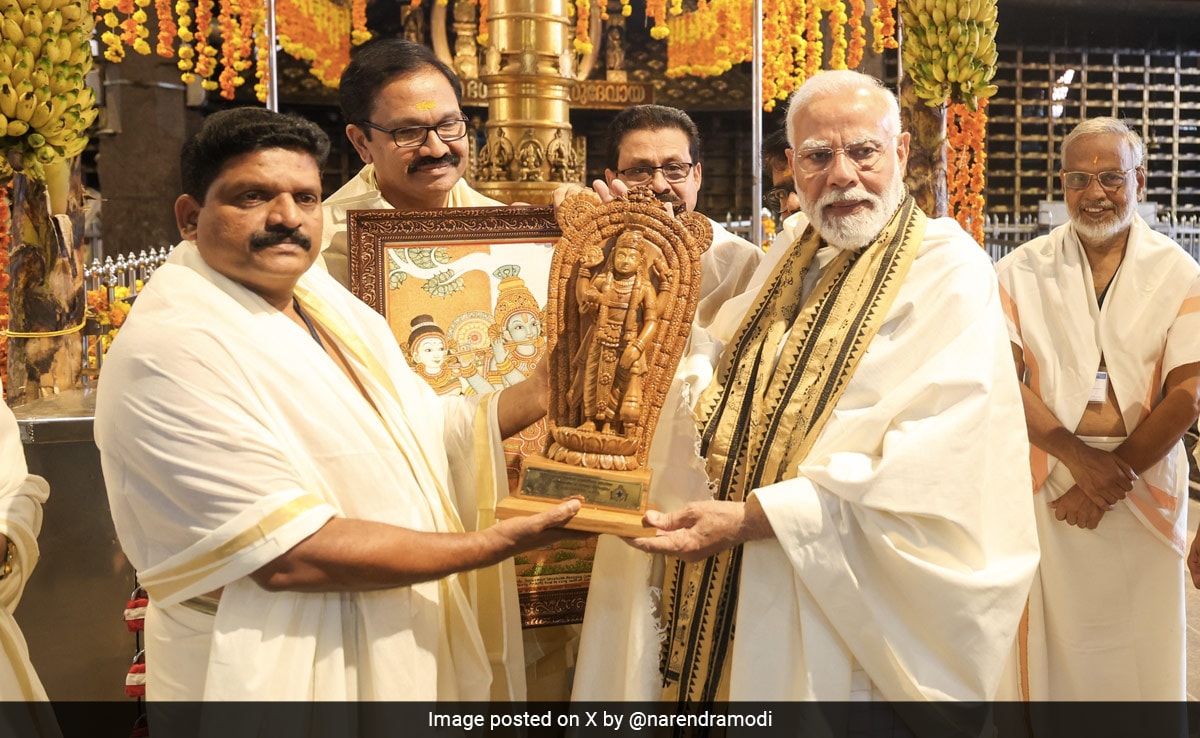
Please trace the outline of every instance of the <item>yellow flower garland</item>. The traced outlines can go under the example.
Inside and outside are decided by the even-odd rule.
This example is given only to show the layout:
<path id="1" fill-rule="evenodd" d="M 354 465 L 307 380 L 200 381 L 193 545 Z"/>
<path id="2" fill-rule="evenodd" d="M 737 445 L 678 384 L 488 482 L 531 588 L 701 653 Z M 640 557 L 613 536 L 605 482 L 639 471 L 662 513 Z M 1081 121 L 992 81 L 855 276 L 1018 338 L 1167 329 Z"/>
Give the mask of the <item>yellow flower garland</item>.
<path id="1" fill-rule="evenodd" d="M 253 69 L 256 97 L 264 102 L 267 88 L 267 49 L 264 45 L 265 3 L 259 0 L 216 0 L 216 23 L 222 43 L 219 49 L 209 43 L 214 17 L 214 0 L 100 0 L 91 0 L 91 10 L 105 29 L 101 34 L 105 58 L 114 63 L 124 59 L 126 45 L 142 55 L 151 53 L 145 8 L 154 3 L 159 29 L 154 52 L 166 58 L 175 58 L 182 82 L 189 84 L 198 79 L 206 90 L 220 90 L 221 96 L 232 100 L 236 89 L 245 83 L 245 71 Z M 332 0 L 280 0 L 276 14 L 280 46 L 292 56 L 311 63 L 311 72 L 326 85 L 335 88 L 349 57 L 350 46 L 365 43 L 371 36 L 366 26 L 366 0 L 350 0 L 349 5 Z M 421 0 L 413 0 L 414 7 L 419 7 Z M 222 70 L 217 77 L 218 59 Z"/>
<path id="2" fill-rule="evenodd" d="M 825 15 L 829 18 L 830 64 L 831 68 L 858 68 L 866 49 L 865 0 L 763 0 L 763 69 L 762 92 L 765 110 L 771 111 L 779 101 L 784 100 L 806 79 L 822 67 L 825 47 L 821 21 Z M 749 25 L 753 6 L 748 0 L 699 0 L 696 11 L 670 18 L 666 24 L 669 32 L 654 36 L 668 38 L 667 76 L 673 78 L 688 75 L 705 77 L 722 74 L 735 64 L 751 61 L 752 53 Z M 878 0 L 870 21 L 874 35 L 874 49 L 895 48 L 894 0 Z M 667 0 L 648 0 L 647 18 L 656 18 Z M 671 0 L 671 14 L 682 8 L 678 0 Z"/>

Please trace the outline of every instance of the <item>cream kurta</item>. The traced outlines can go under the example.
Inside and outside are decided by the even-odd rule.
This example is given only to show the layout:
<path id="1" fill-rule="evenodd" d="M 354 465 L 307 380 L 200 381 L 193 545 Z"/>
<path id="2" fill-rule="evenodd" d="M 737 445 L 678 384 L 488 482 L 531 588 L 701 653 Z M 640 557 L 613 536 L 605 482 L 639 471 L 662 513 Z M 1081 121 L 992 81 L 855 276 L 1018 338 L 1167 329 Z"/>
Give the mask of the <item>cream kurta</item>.
<path id="1" fill-rule="evenodd" d="M 728 695 L 734 700 L 851 699 L 851 674 L 860 667 L 886 700 L 989 700 L 996 694 L 1038 559 L 1031 505 L 1020 486 L 1029 483 L 1028 470 L 1010 461 L 1028 452 L 1023 416 L 993 274 L 985 254 L 951 220 L 929 220 L 924 242 L 891 309 L 795 479 L 755 490 L 778 538 L 745 545 Z M 578 699 L 657 699 L 661 689 L 655 615 L 661 564 L 613 539 L 602 539 L 593 574 L 573 698 Z M 667 511 L 706 495 L 703 462 L 695 456 L 696 429 L 683 403 L 698 390 L 678 382 L 658 431 L 651 462 L 657 484 L 651 500 Z"/>
<path id="2" fill-rule="evenodd" d="M 320 528 L 333 516 L 382 522 L 424 531 L 461 531 L 452 485 L 473 485 L 479 467 L 479 489 L 504 483 L 503 464 L 494 411 L 495 397 L 439 399 L 407 366 L 384 320 L 318 270 L 309 270 L 295 290 L 304 311 L 332 335 L 371 400 L 364 398 L 309 334 L 255 294 L 208 268 L 192 243 L 183 242 L 142 293 L 107 358 L 96 410 L 96 430 L 114 521 L 121 543 L 151 597 L 146 626 L 149 698 L 207 700 L 488 699 L 492 672 L 476 615 L 474 573 L 409 586 L 359 593 L 266 592 L 248 576 Z M 216 617 L 199 613 L 182 602 L 224 587 Z"/>
<path id="3" fill-rule="evenodd" d="M 27 646 L 13 615 L 19 603 L 25 586 L 39 559 L 37 537 L 42 525 L 42 507 L 49 495 L 48 485 L 40 476 L 29 475 L 15 417 L 6 404 L 0 401 L 0 533 L 15 543 L 16 550 L 11 573 L 0 582 L 0 700 L 9 701 L 47 700 L 47 695 L 30 661 Z"/>
<path id="4" fill-rule="evenodd" d="M 349 278 L 347 232 L 348 227 L 347 212 L 354 209 L 394 209 L 384 197 L 378 187 L 373 164 L 368 164 L 361 169 L 358 174 L 323 202 L 323 221 L 321 255 L 316 262 L 345 287 L 349 287 Z M 474 191 L 464 179 L 460 179 L 448 193 L 445 208 L 500 206 L 505 204 Z"/>
<path id="5" fill-rule="evenodd" d="M 1083 530 L 1058 521 L 1047 504 L 1074 485 L 1069 471 L 1041 449 L 1030 449 L 1039 531 L 1045 554 L 1033 593 L 1024 686 L 1033 699 L 1184 699 L 1184 623 L 1183 602 L 1188 466 L 1181 440 L 1157 463 L 1142 473 L 1127 498 L 1102 518 L 1096 530 Z M 1030 386 L 1066 428 L 1075 429 L 1084 413 L 1102 356 L 1127 431 L 1131 433 L 1163 398 L 1163 380 L 1173 369 L 1200 359 L 1200 266 L 1178 246 L 1135 215 L 1122 263 L 1109 286 L 1103 306 L 1098 305 L 1085 253 L 1070 223 L 1020 247 L 997 264 L 1012 343 L 1021 348 Z M 1112 449 L 1123 439 L 1088 439 L 1090 445 Z M 1103 578 L 1077 576 L 1081 567 L 1106 572 Z"/>
<path id="6" fill-rule="evenodd" d="M 701 255 L 702 279 L 700 297 L 693 324 L 706 329 L 726 302 L 746 292 L 758 266 L 764 256 L 763 250 L 746 240 L 730 232 L 717 222 L 709 219 L 713 232 L 711 247 Z"/>

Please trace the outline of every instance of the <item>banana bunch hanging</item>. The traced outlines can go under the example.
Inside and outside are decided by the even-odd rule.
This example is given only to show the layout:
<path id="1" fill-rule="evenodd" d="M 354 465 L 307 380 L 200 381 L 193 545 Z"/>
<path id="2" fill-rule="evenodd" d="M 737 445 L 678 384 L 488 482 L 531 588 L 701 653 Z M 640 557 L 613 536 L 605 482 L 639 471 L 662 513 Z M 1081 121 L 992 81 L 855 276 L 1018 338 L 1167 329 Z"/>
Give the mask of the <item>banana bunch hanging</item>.
<path id="1" fill-rule="evenodd" d="M 996 72 L 997 52 L 995 42 L 997 23 L 997 0 L 901 0 L 898 5 L 903 26 L 902 59 L 905 74 L 911 77 L 916 94 L 932 108 L 950 101 L 963 104 L 975 111 L 980 99 L 988 99 L 996 93 L 997 88 L 991 81 Z"/>
<path id="2" fill-rule="evenodd" d="M 0 180 L 7 178 L 15 167 L 40 180 L 43 166 L 58 159 L 69 159 L 81 153 L 87 142 L 86 131 L 97 116 L 94 91 L 84 83 L 84 77 L 93 64 L 90 43 L 95 20 L 85 0 L 0 0 L 0 99 Z"/>

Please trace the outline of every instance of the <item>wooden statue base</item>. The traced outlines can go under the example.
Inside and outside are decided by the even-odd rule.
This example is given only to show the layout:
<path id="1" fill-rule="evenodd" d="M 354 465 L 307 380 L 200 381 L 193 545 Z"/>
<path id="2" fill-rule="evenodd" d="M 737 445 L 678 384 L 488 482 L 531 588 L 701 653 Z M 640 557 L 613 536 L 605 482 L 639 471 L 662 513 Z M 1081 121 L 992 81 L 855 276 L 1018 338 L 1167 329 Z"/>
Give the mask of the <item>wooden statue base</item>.
<path id="1" fill-rule="evenodd" d="M 524 461 L 519 491 L 499 501 L 496 511 L 497 518 L 504 519 L 543 512 L 569 498 L 578 497 L 583 500 L 583 509 L 564 527 L 568 529 L 597 533 L 605 533 L 626 537 L 647 537 L 655 535 L 656 529 L 644 525 L 642 521 L 647 505 L 651 474 L 649 470 L 615 471 L 582 468 L 538 457 L 527 457 Z"/>

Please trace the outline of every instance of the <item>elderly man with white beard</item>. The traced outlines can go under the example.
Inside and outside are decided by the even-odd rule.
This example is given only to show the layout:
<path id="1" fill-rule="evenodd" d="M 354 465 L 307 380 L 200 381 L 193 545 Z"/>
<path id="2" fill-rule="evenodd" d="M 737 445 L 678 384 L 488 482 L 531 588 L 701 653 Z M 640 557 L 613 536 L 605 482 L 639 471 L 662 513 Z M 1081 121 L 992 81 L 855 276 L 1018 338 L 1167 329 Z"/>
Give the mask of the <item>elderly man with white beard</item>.
<path id="1" fill-rule="evenodd" d="M 650 556 L 626 569 L 643 580 L 643 609 L 603 623 L 602 614 L 614 587 L 595 572 L 578 668 L 592 685 L 608 683 L 624 697 L 697 703 L 715 700 L 989 700 L 995 696 L 1009 658 L 1038 558 L 1026 468 L 1013 462 L 1029 449 L 994 275 L 986 255 L 951 219 L 927 219 L 902 185 L 909 148 L 895 97 L 875 79 L 849 70 L 815 74 L 792 97 L 788 119 L 791 163 L 803 209 L 811 224 L 781 258 L 733 335 L 715 355 L 715 375 L 698 397 L 693 417 L 665 412 L 651 457 L 656 476 L 668 468 L 672 493 L 651 499 L 663 511 L 646 513 L 659 535 L 627 542 Z M 643 644 L 640 659 L 618 644 L 621 635 Z M 884 711 L 919 732 L 910 717 Z M 625 673 L 604 672 L 615 662 Z"/>
<path id="2" fill-rule="evenodd" d="M 1142 141 L 1124 123 L 1111 117 L 1082 121 L 1061 143 L 1062 181 L 1070 222 L 1006 255 L 997 268 L 1029 431 L 1035 512 L 1043 560 L 1030 597 L 1029 637 L 1023 645 L 1027 698 L 1058 700 L 1186 700 L 1184 584 L 1188 466 L 1181 437 L 1198 417 L 1200 395 L 1200 267 L 1179 245 L 1151 229 L 1135 210 L 1145 191 Z"/>

